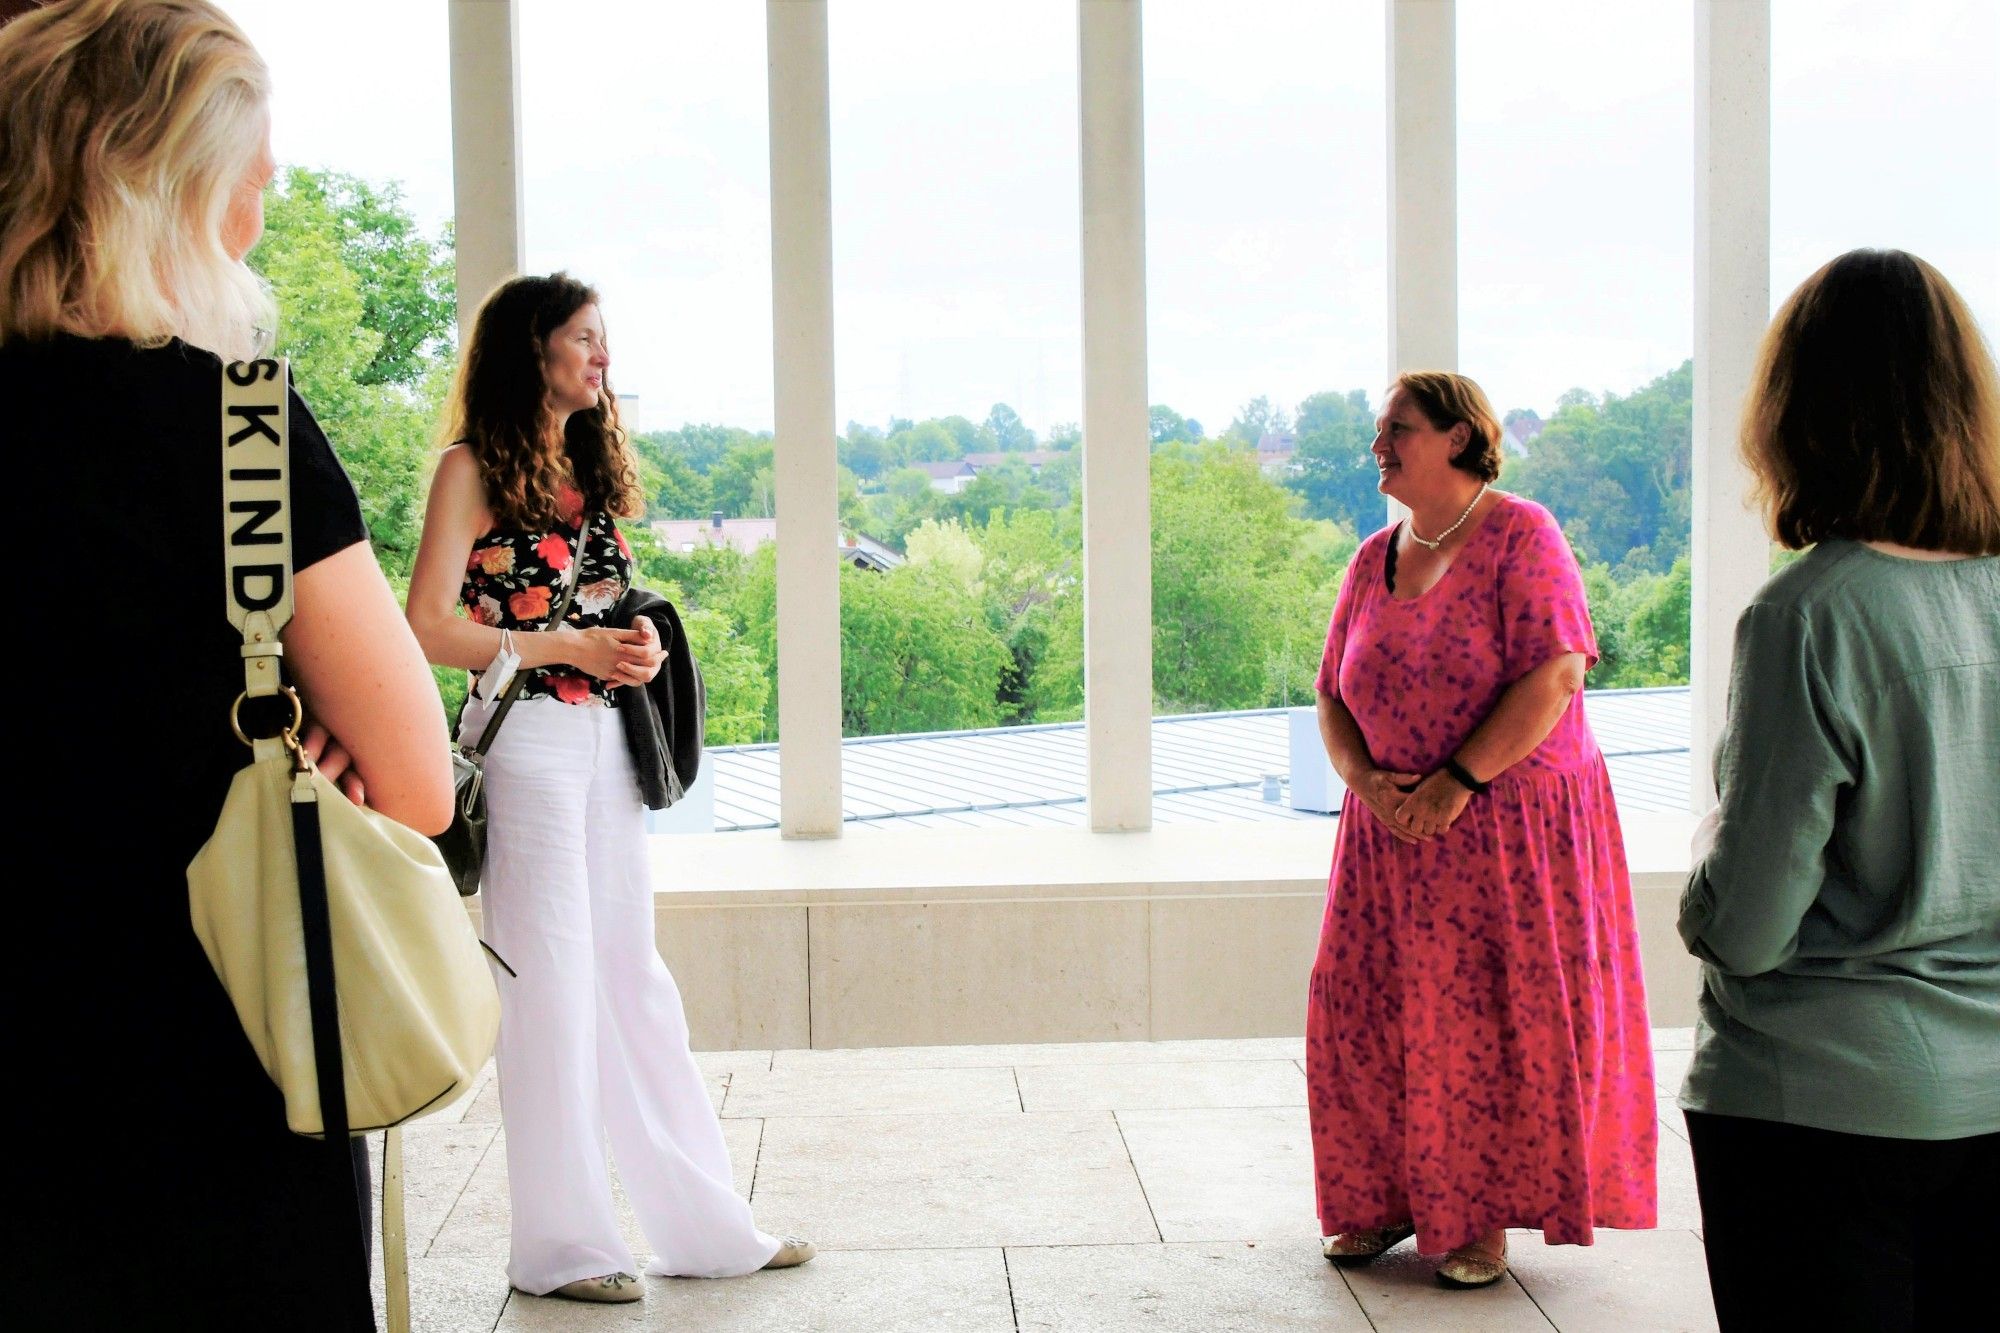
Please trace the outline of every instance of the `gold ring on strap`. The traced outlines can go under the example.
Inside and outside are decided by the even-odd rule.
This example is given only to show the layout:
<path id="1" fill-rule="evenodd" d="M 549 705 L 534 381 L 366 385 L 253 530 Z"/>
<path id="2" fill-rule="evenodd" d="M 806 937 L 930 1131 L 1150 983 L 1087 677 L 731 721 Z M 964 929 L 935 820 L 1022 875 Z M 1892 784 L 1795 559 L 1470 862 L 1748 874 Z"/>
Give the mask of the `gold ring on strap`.
<path id="1" fill-rule="evenodd" d="M 285 686 L 279 691 L 290 700 L 292 711 L 292 719 L 289 725 L 281 730 L 279 736 L 289 749 L 296 751 L 299 747 L 299 734 L 303 726 L 303 704 L 295 689 Z M 247 691 L 240 694 L 231 706 L 230 723 L 235 736 L 247 746 L 254 746 L 256 739 L 246 734 L 241 725 L 240 716 L 241 707 L 248 695 Z"/>

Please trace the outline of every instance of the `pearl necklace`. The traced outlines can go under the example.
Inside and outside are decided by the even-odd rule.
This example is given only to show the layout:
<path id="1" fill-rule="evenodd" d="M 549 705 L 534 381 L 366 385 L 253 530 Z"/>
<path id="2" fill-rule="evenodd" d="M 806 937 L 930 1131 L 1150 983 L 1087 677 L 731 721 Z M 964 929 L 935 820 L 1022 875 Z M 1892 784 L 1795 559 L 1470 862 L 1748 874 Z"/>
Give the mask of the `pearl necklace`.
<path id="1" fill-rule="evenodd" d="M 1464 524 L 1490 487 L 1490 483 L 1483 483 L 1480 489 L 1456 521 L 1448 527 L 1434 540 L 1428 540 L 1422 537 L 1415 531 L 1413 514 L 1408 528 L 1409 535 L 1413 541 L 1431 551 L 1436 552 L 1447 538 Z"/>

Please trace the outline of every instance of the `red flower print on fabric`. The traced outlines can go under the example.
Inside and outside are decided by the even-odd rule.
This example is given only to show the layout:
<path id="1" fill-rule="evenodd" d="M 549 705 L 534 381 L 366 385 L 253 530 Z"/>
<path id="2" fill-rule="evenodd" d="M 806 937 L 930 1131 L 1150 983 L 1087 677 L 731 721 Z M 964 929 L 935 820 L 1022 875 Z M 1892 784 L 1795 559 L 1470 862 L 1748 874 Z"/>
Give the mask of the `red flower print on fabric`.
<path id="1" fill-rule="evenodd" d="M 538 585 L 511 594 L 508 599 L 508 611 L 516 621 L 532 621 L 546 618 L 552 607 L 552 588 L 547 585 Z"/>
<path id="2" fill-rule="evenodd" d="M 565 620 L 578 630 L 604 626 L 632 578 L 631 548 L 607 516 L 600 516 L 581 551 L 577 540 L 583 514 L 581 497 L 572 486 L 557 498 L 569 530 L 559 521 L 542 530 L 496 529 L 481 536 L 468 559 L 458 601 L 472 624 L 532 632 L 546 631 L 552 610 L 572 574 L 578 581 L 574 604 Z M 566 666 L 523 669 L 521 698 L 553 698 L 575 705 L 615 705 L 618 697 L 609 683 Z"/>
<path id="3" fill-rule="evenodd" d="M 547 679 L 550 688 L 555 697 L 566 703 L 575 704 L 586 702 L 592 694 L 590 683 L 585 679 L 576 675 L 551 673 Z"/>
<path id="4" fill-rule="evenodd" d="M 562 572 L 568 568 L 572 559 L 570 543 L 558 535 L 552 534 L 541 539 L 535 546 L 535 552 L 553 571 Z"/>

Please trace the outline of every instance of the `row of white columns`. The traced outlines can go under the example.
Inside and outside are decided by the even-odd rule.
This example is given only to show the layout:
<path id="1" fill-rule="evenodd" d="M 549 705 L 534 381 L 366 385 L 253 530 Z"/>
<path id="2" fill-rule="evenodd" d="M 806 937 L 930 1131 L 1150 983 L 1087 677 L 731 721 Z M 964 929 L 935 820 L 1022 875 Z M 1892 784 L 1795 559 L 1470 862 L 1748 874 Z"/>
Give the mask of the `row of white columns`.
<path id="1" fill-rule="evenodd" d="M 1084 403 L 1083 463 L 1086 717 L 1090 825 L 1101 832 L 1151 826 L 1151 600 L 1141 0 L 1078 0 Z M 776 429 L 781 828 L 787 838 L 840 834 L 840 680 L 837 564 L 824 558 L 837 524 L 827 21 L 826 0 L 767 0 Z M 1720 728 L 1734 621 L 1764 576 L 1769 543 L 1745 500 L 1748 482 L 1734 450 L 1735 424 L 1769 306 L 1769 0 L 1696 0 L 1695 365 L 1692 672 L 1696 764 L 1690 799 L 1699 808 L 1712 799 L 1706 761 Z M 1387 0 L 1389 370 L 1458 368 L 1455 0 Z M 481 294 L 522 267 L 517 0 L 451 0 L 452 95 L 461 334 Z"/>

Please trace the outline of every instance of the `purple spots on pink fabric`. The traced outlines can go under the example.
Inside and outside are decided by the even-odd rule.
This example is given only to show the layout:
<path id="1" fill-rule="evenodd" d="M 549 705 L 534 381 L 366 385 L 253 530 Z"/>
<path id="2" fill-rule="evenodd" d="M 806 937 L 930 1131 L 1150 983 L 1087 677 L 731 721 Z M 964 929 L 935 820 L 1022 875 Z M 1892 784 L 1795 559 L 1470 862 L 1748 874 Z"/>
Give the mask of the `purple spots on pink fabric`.
<path id="1" fill-rule="evenodd" d="M 1422 1252 L 1444 1252 L 1499 1226 L 1541 1229 L 1548 1243 L 1590 1244 L 1594 1227 L 1654 1226 L 1657 1123 L 1647 1014 L 1622 836 L 1606 769 L 1578 694 L 1542 746 L 1493 782 L 1444 835 L 1421 847 L 1399 843 L 1351 793 L 1342 808 L 1319 950 L 1310 983 L 1307 1042 L 1309 1098 L 1321 1225 L 1326 1235 L 1412 1220 Z M 1388 531 L 1367 540 L 1351 563 L 1335 608 L 1319 683 L 1337 685 L 1379 766 L 1431 773 L 1466 740 L 1512 682 L 1562 652 L 1598 657 L 1579 569 L 1555 521 L 1542 507 L 1509 495 L 1477 527 L 1439 583 L 1414 600 L 1391 598 L 1381 581 Z"/>

